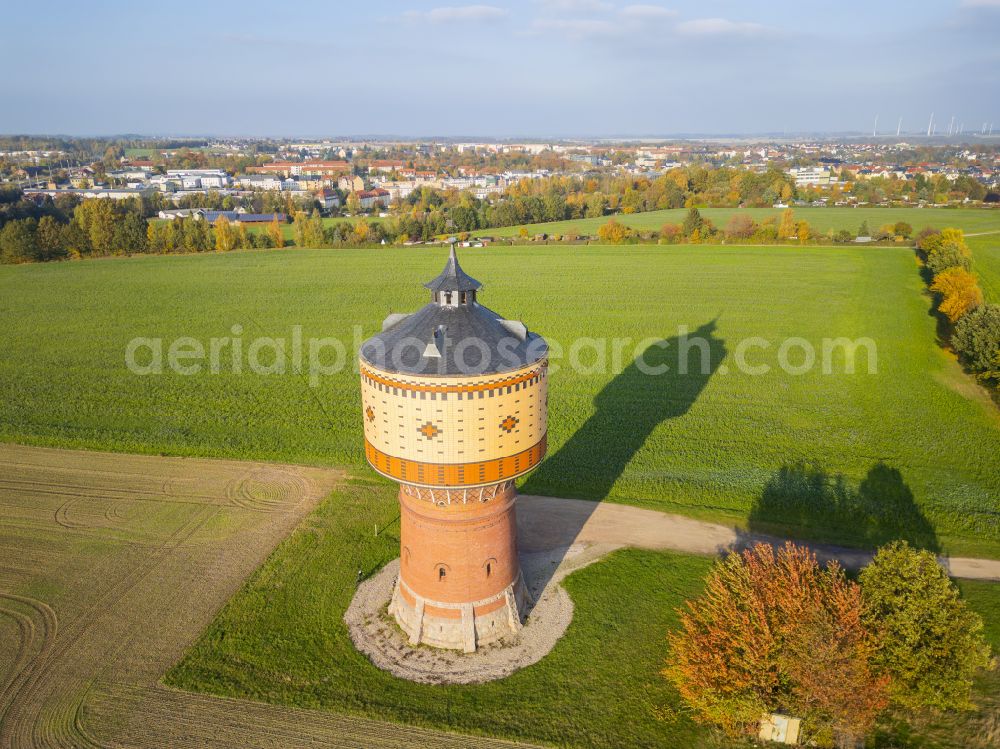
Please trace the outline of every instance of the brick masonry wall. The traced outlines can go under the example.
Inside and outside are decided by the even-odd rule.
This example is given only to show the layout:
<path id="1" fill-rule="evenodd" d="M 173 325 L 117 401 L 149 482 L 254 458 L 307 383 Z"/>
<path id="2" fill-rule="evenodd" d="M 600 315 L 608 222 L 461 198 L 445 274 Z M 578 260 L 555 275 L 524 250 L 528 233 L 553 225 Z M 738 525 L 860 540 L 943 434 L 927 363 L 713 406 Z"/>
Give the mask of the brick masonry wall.
<path id="1" fill-rule="evenodd" d="M 482 601 L 500 593 L 512 583 L 519 573 L 516 540 L 515 504 L 516 491 L 511 485 L 506 491 L 487 501 L 457 502 L 444 506 L 400 492 L 401 577 L 408 587 L 429 602 L 460 603 Z"/>

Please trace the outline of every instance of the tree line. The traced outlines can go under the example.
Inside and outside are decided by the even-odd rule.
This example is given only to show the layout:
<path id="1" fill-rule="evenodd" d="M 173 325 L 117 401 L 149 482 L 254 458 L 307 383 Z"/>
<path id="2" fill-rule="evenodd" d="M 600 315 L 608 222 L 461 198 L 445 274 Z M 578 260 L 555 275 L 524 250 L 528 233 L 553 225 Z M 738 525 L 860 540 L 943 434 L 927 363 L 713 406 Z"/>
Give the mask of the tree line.
<path id="1" fill-rule="evenodd" d="M 654 210 L 700 206 L 727 207 L 765 207 L 794 195 L 795 185 L 790 176 L 776 169 L 761 173 L 745 169 L 692 166 L 673 169 L 656 178 L 605 174 L 581 176 L 556 176 L 539 179 L 523 179 L 509 186 L 502 194 L 479 199 L 467 191 L 424 189 L 416 190 L 393 204 L 394 214 L 399 218 L 412 222 L 408 227 L 415 234 L 423 223 L 431 223 L 431 234 L 443 222 L 444 230 L 458 232 L 554 221 L 601 217 L 613 213 L 629 214 Z"/>
<path id="2" fill-rule="evenodd" d="M 0 263 L 15 263 L 142 252 L 147 250 L 147 222 L 137 201 L 86 200 L 78 203 L 70 210 L 41 208 L 38 214 L 7 221 L 0 230 Z"/>
<path id="3" fill-rule="evenodd" d="M 978 278 L 972 268 L 972 255 L 961 229 L 947 228 L 940 230 L 929 228 L 917 235 L 916 246 L 919 258 L 923 262 L 925 278 L 934 297 L 936 309 L 946 322 L 946 334 L 961 362 L 986 386 L 1000 387 L 1000 305 L 985 302 Z"/>
<path id="4" fill-rule="evenodd" d="M 838 243 L 853 242 L 856 237 L 867 237 L 876 242 L 901 242 L 909 239 L 913 232 L 912 226 L 904 221 L 884 225 L 874 230 L 870 229 L 867 221 L 862 222 L 856 234 L 846 229 L 819 232 L 806 221 L 797 219 L 794 209 L 786 208 L 779 217 L 769 217 L 759 222 L 748 214 L 734 214 L 722 228 L 718 227 L 692 206 L 681 223 L 666 223 L 658 230 L 635 230 L 612 218 L 598 228 L 597 236 L 603 242 L 614 244 L 644 241 L 654 241 L 664 244 L 691 243 L 715 243 L 732 242 L 748 244 L 776 244 L 788 241 L 803 243 L 823 241 Z M 578 238 L 575 234 L 563 234 L 552 238 L 572 241 Z M 520 238 L 528 238 L 528 232 L 524 229 Z"/>
<path id="5" fill-rule="evenodd" d="M 662 673 L 677 689 L 697 721 L 722 728 L 732 736 L 756 735 L 762 716 L 781 713 L 802 719 L 801 744 L 823 747 L 856 747 L 884 715 L 910 721 L 935 712 L 970 710 L 973 678 L 994 664 L 981 617 L 970 610 L 932 552 L 894 542 L 880 549 L 855 583 L 836 562 L 821 568 L 812 552 L 789 542 L 781 550 L 762 543 L 716 562 L 708 576 L 703 593 L 680 610 L 680 628 L 668 635 L 671 650 Z"/>

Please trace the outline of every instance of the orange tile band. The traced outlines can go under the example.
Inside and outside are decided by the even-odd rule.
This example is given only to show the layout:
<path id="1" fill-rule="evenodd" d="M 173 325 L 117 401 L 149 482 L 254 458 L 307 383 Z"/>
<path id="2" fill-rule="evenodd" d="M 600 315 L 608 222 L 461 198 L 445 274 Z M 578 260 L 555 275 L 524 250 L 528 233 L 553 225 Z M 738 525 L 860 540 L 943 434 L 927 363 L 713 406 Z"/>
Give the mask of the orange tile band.
<path id="1" fill-rule="evenodd" d="M 363 366 L 359 369 L 361 376 L 373 382 L 389 387 L 414 392 L 452 393 L 485 391 L 512 386 L 538 379 L 544 375 L 545 363 L 541 366 L 516 375 L 486 382 L 471 384 L 440 385 L 434 384 L 421 384 L 406 382 L 385 376 Z"/>
<path id="2" fill-rule="evenodd" d="M 456 464 L 442 464 L 418 462 L 391 456 L 379 450 L 366 440 L 365 451 L 367 460 L 376 471 L 391 479 L 424 486 L 446 486 L 453 487 L 486 485 L 516 477 L 530 470 L 540 462 L 546 451 L 547 434 L 540 441 L 530 448 L 510 456 L 486 461 Z"/>

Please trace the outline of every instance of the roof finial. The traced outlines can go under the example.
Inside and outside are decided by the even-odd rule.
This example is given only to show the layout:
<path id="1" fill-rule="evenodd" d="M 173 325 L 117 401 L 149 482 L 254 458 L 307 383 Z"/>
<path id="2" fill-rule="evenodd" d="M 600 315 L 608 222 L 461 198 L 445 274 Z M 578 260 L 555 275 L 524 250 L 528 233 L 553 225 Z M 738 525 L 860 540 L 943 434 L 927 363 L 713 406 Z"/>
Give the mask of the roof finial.
<path id="1" fill-rule="evenodd" d="M 443 270 L 436 278 L 423 285 L 434 292 L 445 291 L 473 291 L 481 288 L 482 284 L 464 272 L 458 261 L 454 243 L 451 243 L 449 257 Z"/>

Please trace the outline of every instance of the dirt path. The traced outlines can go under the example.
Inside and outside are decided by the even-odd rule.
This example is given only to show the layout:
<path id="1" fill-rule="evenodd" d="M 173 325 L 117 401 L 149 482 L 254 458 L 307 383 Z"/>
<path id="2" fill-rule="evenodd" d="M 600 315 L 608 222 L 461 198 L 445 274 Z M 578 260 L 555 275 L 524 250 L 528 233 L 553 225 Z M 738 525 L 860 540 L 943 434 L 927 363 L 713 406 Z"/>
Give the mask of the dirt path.
<path id="1" fill-rule="evenodd" d="M 518 499 L 519 548 L 526 552 L 542 551 L 577 544 L 590 548 L 590 556 L 601 555 L 614 549 L 629 546 L 651 549 L 667 549 L 703 555 L 713 555 L 729 549 L 757 542 L 781 544 L 785 539 L 763 534 L 749 533 L 719 524 L 700 521 L 683 516 L 614 503 L 524 495 Z M 1000 560 L 952 557 L 939 559 L 953 577 L 981 580 L 1000 581 Z M 822 559 L 836 559 L 849 569 L 857 569 L 870 561 L 872 554 L 868 551 L 823 544 L 807 544 Z"/>
<path id="2" fill-rule="evenodd" d="M 348 716 L 184 693 L 163 687 L 160 680 L 245 580 L 343 475 L 339 471 L 267 464 L 68 451 L 0 444 L 0 654 L 0 749 L 118 747 L 233 747 L 485 747 L 511 744 Z"/>

